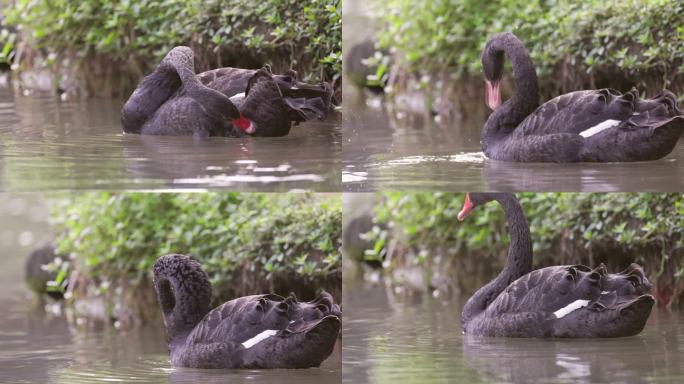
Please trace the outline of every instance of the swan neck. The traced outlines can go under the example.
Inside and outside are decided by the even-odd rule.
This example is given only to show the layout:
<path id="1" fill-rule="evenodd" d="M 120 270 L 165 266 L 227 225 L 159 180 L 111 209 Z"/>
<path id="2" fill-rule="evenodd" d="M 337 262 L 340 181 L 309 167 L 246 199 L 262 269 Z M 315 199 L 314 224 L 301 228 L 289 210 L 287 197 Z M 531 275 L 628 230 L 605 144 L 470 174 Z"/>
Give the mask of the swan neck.
<path id="1" fill-rule="evenodd" d="M 503 68 L 504 55 L 511 60 L 515 87 L 512 97 L 496 109 L 490 116 L 484 126 L 483 137 L 485 141 L 496 141 L 509 134 L 528 116 L 539 106 L 539 96 L 538 81 L 534 65 L 528 51 L 522 42 L 514 35 L 510 33 L 502 33 L 491 40 L 486 49 L 485 54 L 489 60 L 495 62 L 494 66 Z"/>
<path id="2" fill-rule="evenodd" d="M 499 276 L 505 275 L 507 280 L 506 287 L 515 280 L 531 271 L 532 267 L 532 246 L 529 225 L 521 206 L 517 199 L 512 195 L 506 195 L 498 200 L 498 201 L 504 209 L 506 222 L 508 226 L 510 234 L 510 243 L 506 263 L 504 269 Z"/>
<path id="3" fill-rule="evenodd" d="M 462 320 L 465 325 L 475 316 L 483 312 L 497 297 L 505 289 L 514 281 L 532 270 L 532 244 L 528 224 L 521 206 L 513 194 L 506 194 L 495 199 L 504 208 L 505 218 L 510 234 L 510 241 L 507 258 L 503 269 L 496 278 L 481 288 L 469 299 L 464 308 L 462 316 Z"/>
<path id="4" fill-rule="evenodd" d="M 514 105 L 520 108 L 513 108 L 520 111 L 523 115 L 520 120 L 521 121 L 539 106 L 539 98 L 538 81 L 535 69 L 529 53 L 521 41 L 514 37 L 509 43 L 504 46 L 504 51 L 507 57 L 511 60 L 515 84 L 515 88 L 513 96 L 510 101 Z"/>
<path id="5" fill-rule="evenodd" d="M 205 273 L 191 264 L 178 263 L 160 271 L 155 269 L 154 281 L 156 290 L 169 340 L 172 343 L 185 338 L 205 316 L 210 311 L 211 295 L 211 285 Z"/>

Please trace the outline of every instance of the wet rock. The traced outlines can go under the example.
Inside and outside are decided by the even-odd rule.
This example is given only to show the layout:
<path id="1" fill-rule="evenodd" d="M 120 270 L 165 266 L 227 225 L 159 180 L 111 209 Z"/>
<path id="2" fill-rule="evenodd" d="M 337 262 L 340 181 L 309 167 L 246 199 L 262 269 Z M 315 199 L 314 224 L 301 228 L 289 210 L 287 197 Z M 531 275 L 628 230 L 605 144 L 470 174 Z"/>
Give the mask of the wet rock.
<path id="1" fill-rule="evenodd" d="M 343 245 L 346 255 L 348 255 L 355 260 L 364 261 L 370 264 L 374 267 L 382 267 L 381 263 L 377 261 L 368 261 L 364 260 L 364 255 L 365 251 L 373 248 L 374 244 L 373 242 L 362 238 L 363 234 L 371 231 L 374 225 L 372 216 L 368 213 L 365 213 L 349 221 L 343 231 Z"/>
<path id="2" fill-rule="evenodd" d="M 45 266 L 56 261 L 59 256 L 55 254 L 55 248 L 51 241 L 40 246 L 31 252 L 27 260 L 25 266 L 25 279 L 31 290 L 39 295 L 46 294 L 55 299 L 61 299 L 64 295 L 59 292 L 48 292 L 47 287 L 48 282 L 53 281 L 57 276 L 57 272 L 48 271 Z"/>
<path id="3" fill-rule="evenodd" d="M 381 51 L 376 50 L 375 43 L 372 39 L 366 39 L 354 45 L 353 45 L 347 54 L 344 63 L 345 67 L 345 71 L 351 83 L 360 88 L 367 88 L 372 91 L 378 93 L 383 92 L 383 86 L 375 85 L 368 85 L 367 77 L 377 73 L 378 66 L 374 64 L 369 64 L 368 60 L 376 55 L 376 51 L 379 55 L 385 54 Z"/>

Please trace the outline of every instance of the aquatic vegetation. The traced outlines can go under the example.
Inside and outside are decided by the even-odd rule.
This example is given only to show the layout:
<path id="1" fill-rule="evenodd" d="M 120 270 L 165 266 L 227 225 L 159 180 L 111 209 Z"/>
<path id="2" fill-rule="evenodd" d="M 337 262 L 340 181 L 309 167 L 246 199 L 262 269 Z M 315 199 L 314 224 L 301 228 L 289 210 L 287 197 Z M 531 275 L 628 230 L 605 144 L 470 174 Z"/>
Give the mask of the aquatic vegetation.
<path id="1" fill-rule="evenodd" d="M 192 255 L 202 264 L 215 288 L 214 293 L 219 299 L 276 290 L 286 293 L 314 286 L 334 291 L 340 279 L 341 262 L 338 251 L 341 245 L 341 201 L 336 195 L 247 193 L 163 194 L 129 193 L 87 193 L 56 200 L 53 211 L 53 219 L 57 232 L 58 253 L 70 255 L 71 270 L 86 278 L 103 293 L 121 279 L 134 283 L 150 281 L 152 267 L 159 256 L 170 253 L 184 253 Z"/>
<path id="2" fill-rule="evenodd" d="M 217 0 L 207 1 L 167 0 L 163 2 L 148 0 L 133 1 L 123 0 L 102 2 L 93 0 L 76 2 L 60 0 L 56 1 L 14 1 L 3 11 L 6 24 L 21 30 L 16 39 L 35 53 L 22 55 L 17 64 L 19 69 L 46 66 L 77 69 L 76 76 L 86 83 L 90 92 L 111 95 L 122 95 L 128 91 L 175 45 L 187 45 L 204 54 L 195 58 L 198 71 L 224 66 L 258 68 L 268 62 L 278 71 L 292 67 L 305 75 L 307 81 L 337 81 L 341 72 L 341 4 L 339 0 L 304 2 L 292 0 L 273 0 L 262 2 Z"/>
<path id="3" fill-rule="evenodd" d="M 485 2 L 469 0 L 428 1 L 391 0 L 377 5 L 379 17 L 385 21 L 379 35 L 380 46 L 395 50 L 394 60 L 400 68 L 427 76 L 447 72 L 457 80 L 465 80 L 472 76 L 478 77 L 481 72 L 480 54 L 488 37 L 497 32 L 510 31 L 519 36 L 529 49 L 541 80 L 541 93 L 546 97 L 579 89 L 611 86 L 626 91 L 632 86 L 651 91 L 667 87 L 681 95 L 684 85 L 684 2 L 666 0 L 612 1 L 590 0 L 586 1 L 504 0 Z"/>
<path id="4" fill-rule="evenodd" d="M 523 193 L 518 195 L 530 224 L 535 258 L 535 268 L 561 264 L 578 264 L 597 265 L 603 261 L 610 269 L 624 268 L 633 261 L 643 265 L 649 279 L 655 283 L 655 295 L 662 305 L 670 305 L 681 293 L 681 280 L 684 275 L 684 198 L 678 193 Z M 440 279 L 451 279 L 451 288 L 470 292 L 501 269 L 508 247 L 503 214 L 492 205 L 480 207 L 477 215 L 464 222 L 457 222 L 456 217 L 463 204 L 463 195 L 448 193 L 383 193 L 381 202 L 375 209 L 376 228 L 362 236 L 374 240 L 374 248 L 366 251 L 366 260 L 391 260 L 385 264 L 388 272 L 409 265 L 417 265 L 427 272 L 426 283 L 431 284 Z M 393 254 L 387 259 L 391 241 Z"/>

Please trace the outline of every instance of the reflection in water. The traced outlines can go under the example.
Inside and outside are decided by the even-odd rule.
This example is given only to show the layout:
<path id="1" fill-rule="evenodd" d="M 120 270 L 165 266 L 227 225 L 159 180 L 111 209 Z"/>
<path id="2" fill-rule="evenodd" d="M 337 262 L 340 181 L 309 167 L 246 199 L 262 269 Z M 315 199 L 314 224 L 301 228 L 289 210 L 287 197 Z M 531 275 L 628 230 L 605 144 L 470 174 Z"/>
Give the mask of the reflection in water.
<path id="1" fill-rule="evenodd" d="M 188 188 L 226 187 L 236 190 L 276 190 L 307 189 L 319 191 L 340 191 L 341 120 L 339 114 L 334 114 L 324 122 L 309 122 L 293 127 L 290 135 L 280 138 L 211 138 L 207 140 L 196 140 L 191 137 L 159 137 L 123 134 L 119 121 L 121 105 L 120 101 L 90 100 L 82 102 L 62 103 L 53 99 L 17 98 L 8 90 L 0 90 L 0 189 L 7 190 Z"/>
<path id="2" fill-rule="evenodd" d="M 460 315 L 462 304 L 459 300 L 447 302 L 436 300 L 428 295 L 420 297 L 400 297 L 380 287 L 345 286 L 344 293 L 345 312 L 343 382 L 350 383 L 369 381 L 380 383 L 483 382 L 516 383 L 522 382 L 623 383 L 658 382 L 681 382 L 684 378 L 684 313 L 666 313 L 654 311 L 643 332 L 635 337 L 611 339 L 580 339 L 568 340 L 493 338 L 466 336 L 462 334 Z"/>
<path id="3" fill-rule="evenodd" d="M 308 383 L 315 384 L 340 382 L 341 373 L 341 354 L 339 342 L 333 354 L 318 368 L 294 370 L 196 370 L 171 368 L 168 353 L 164 328 L 159 324 L 125 332 L 116 331 L 112 327 L 92 326 L 82 329 L 67 321 L 68 314 L 61 313 L 59 305 L 33 302 L 23 278 L 24 263 L 32 248 L 42 243 L 50 232 L 47 222 L 47 206 L 38 194 L 11 195 L 3 192 L 0 196 L 0 244 L 2 248 L 0 281 L 0 383 L 24 382 L 28 383 L 157 382 L 188 383 Z"/>
<path id="4" fill-rule="evenodd" d="M 369 191 L 381 189 L 407 189 L 464 191 L 679 191 L 684 189 L 684 139 L 680 141 L 672 153 L 663 159 L 650 162 L 626 163 L 531 164 L 499 162 L 486 159 L 480 149 L 480 130 L 485 120 L 485 113 L 477 107 L 461 121 L 436 123 L 429 116 L 387 112 L 385 105 L 374 100 L 355 100 L 352 93 L 345 97 L 345 123 L 343 149 L 343 188 L 347 191 Z"/>

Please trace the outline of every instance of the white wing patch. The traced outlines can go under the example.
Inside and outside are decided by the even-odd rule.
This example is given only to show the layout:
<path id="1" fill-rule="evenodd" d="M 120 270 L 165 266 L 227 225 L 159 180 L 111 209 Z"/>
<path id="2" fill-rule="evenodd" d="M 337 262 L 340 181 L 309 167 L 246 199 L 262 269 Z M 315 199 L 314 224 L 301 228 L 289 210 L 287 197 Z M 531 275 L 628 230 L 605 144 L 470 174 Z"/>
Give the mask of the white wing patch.
<path id="1" fill-rule="evenodd" d="M 247 349 L 248 349 L 262 341 L 270 337 L 275 335 L 279 331 L 275 330 L 265 330 L 252 338 L 247 340 L 241 344 Z"/>
<path id="2" fill-rule="evenodd" d="M 618 125 L 622 121 L 612 119 L 608 119 L 592 127 L 580 132 L 580 136 L 587 138 L 599 133 L 607 129 Z"/>
<path id="3" fill-rule="evenodd" d="M 554 312 L 553 314 L 559 319 L 574 311 L 583 307 L 585 307 L 589 304 L 589 300 L 577 300 L 560 309 Z"/>

